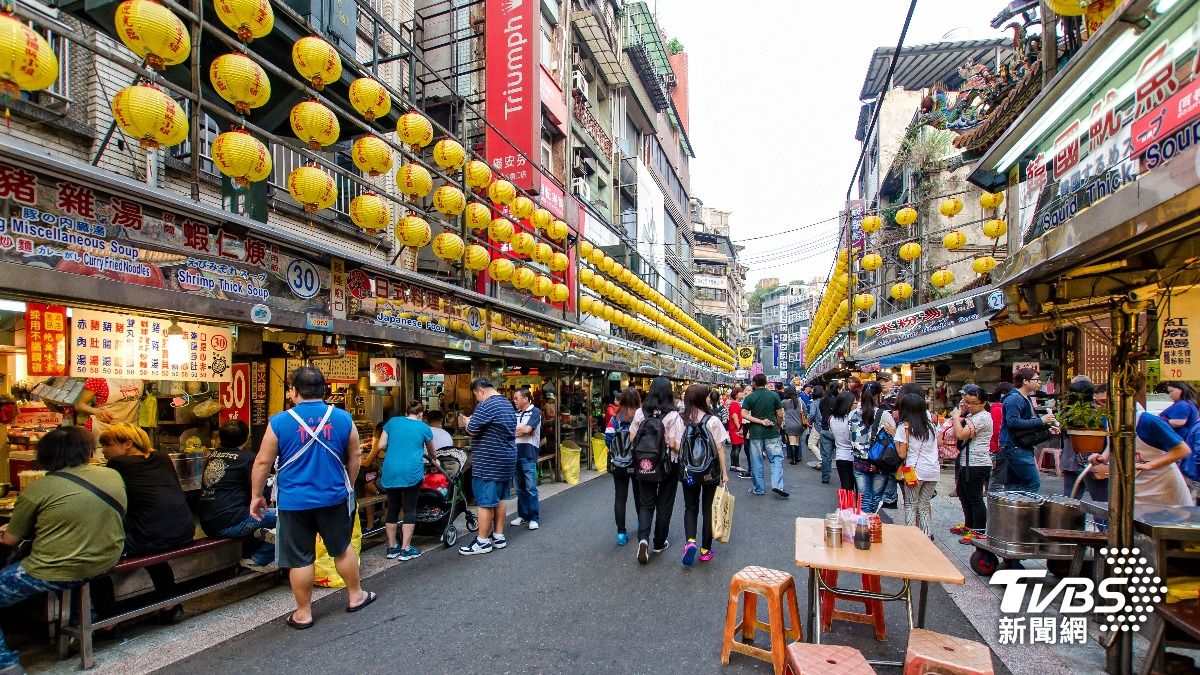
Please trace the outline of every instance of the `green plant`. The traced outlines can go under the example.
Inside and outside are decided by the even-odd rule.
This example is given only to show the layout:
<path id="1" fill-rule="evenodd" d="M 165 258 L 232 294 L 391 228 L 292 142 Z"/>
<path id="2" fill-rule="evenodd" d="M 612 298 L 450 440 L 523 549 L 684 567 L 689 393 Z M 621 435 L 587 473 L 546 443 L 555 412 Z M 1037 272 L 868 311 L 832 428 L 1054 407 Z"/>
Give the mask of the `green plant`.
<path id="1" fill-rule="evenodd" d="M 682 53 L 685 49 L 684 45 L 676 38 L 671 38 L 667 44 L 668 53 L 672 55 Z"/>
<path id="2" fill-rule="evenodd" d="M 1102 410 L 1089 401 L 1076 401 L 1069 404 L 1058 412 L 1056 416 L 1064 428 L 1070 430 L 1104 430 L 1107 417 Z"/>

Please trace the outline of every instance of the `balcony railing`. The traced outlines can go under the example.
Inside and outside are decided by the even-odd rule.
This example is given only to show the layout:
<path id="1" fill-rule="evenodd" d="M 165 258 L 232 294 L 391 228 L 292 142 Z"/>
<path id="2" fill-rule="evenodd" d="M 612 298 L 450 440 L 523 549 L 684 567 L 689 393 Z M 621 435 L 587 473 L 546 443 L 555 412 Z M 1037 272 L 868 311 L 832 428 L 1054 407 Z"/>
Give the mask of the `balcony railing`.
<path id="1" fill-rule="evenodd" d="M 613 142 L 601 123 L 592 113 L 587 100 L 576 90 L 573 94 L 573 108 L 575 116 L 599 146 L 605 157 L 611 161 L 613 151 Z"/>

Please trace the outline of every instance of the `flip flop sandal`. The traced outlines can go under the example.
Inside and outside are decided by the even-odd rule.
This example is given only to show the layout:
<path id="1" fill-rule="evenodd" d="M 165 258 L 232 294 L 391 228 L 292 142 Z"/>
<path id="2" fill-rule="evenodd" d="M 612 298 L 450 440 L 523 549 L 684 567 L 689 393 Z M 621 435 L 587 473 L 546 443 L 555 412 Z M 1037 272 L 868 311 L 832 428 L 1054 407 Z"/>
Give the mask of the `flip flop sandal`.
<path id="1" fill-rule="evenodd" d="M 297 630 L 302 630 L 310 628 L 314 625 L 315 621 L 311 620 L 306 623 L 297 622 L 294 618 L 294 614 L 288 616 L 287 625 Z"/>
<path id="2" fill-rule="evenodd" d="M 376 593 L 368 591 L 364 600 L 359 604 L 355 606 L 346 608 L 346 612 L 351 613 L 360 611 L 375 601 L 379 597 Z"/>

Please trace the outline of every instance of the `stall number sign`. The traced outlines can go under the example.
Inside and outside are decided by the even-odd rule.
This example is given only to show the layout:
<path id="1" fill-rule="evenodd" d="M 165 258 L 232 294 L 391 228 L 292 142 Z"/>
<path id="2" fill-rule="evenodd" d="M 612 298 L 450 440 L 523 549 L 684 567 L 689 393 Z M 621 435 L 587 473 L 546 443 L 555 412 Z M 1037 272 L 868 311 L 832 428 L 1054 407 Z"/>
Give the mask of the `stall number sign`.
<path id="1" fill-rule="evenodd" d="M 67 374 L 67 323 L 66 308 L 62 306 L 27 303 L 25 318 L 27 367 L 28 375 L 39 377 L 63 376 Z"/>
<path id="2" fill-rule="evenodd" d="M 1168 311 L 1161 317 L 1159 330 L 1162 342 L 1160 352 L 1161 376 L 1167 380 L 1200 380 L 1200 360 L 1192 355 L 1190 331 L 1200 310 L 1200 289 L 1194 289 L 1171 297 Z"/>
<path id="3" fill-rule="evenodd" d="M 236 419 L 250 425 L 250 364 L 236 364 L 231 367 L 231 376 L 229 381 L 220 384 L 220 403 L 223 407 L 219 418 L 222 423 Z"/>
<path id="4" fill-rule="evenodd" d="M 149 380 L 226 382 L 230 380 L 232 337 L 229 329 L 182 322 L 177 324 L 183 332 L 184 350 L 182 361 L 173 365 L 168 358 L 166 333 L 171 324 L 168 320 L 144 316 L 74 309 L 70 324 L 71 362 L 71 376 L 84 378 L 103 377 Z"/>

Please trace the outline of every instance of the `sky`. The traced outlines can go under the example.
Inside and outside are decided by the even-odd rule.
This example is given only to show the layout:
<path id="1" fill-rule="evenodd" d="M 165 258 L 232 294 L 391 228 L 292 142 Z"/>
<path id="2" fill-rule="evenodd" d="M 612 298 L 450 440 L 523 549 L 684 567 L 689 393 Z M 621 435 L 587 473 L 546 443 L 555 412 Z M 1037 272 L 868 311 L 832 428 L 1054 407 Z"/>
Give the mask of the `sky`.
<path id="1" fill-rule="evenodd" d="M 859 95 L 871 55 L 878 46 L 895 47 L 909 4 L 903 0 L 839 0 L 835 2 L 784 0 L 744 0 L 740 3 L 711 0 L 648 0 L 667 36 L 679 39 L 689 56 L 690 118 L 688 132 L 697 156 L 691 160 L 692 194 L 707 206 L 730 210 L 731 238 L 747 247 L 740 255 L 749 265 L 748 290 L 761 278 L 778 277 L 785 281 L 827 276 L 836 246 L 837 219 L 862 146 L 853 138 L 861 105 Z M 918 0 L 905 45 L 936 43 L 953 30 L 952 39 L 981 39 L 1001 36 L 988 23 L 1007 3 L 1003 0 Z"/>

